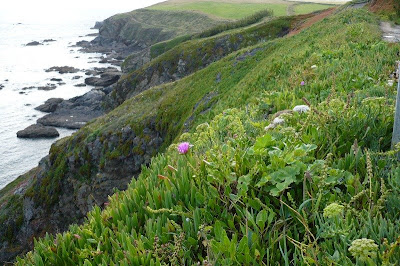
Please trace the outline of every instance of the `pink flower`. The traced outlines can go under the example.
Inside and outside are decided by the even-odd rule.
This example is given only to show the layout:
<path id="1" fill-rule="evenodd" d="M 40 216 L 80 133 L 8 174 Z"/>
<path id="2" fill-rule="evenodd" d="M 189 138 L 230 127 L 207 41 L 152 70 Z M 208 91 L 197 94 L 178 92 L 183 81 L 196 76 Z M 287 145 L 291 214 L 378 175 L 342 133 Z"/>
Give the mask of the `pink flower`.
<path id="1" fill-rule="evenodd" d="M 301 86 L 305 86 L 305 81 L 302 81 L 301 84 Z"/>
<path id="2" fill-rule="evenodd" d="M 181 142 L 178 146 L 178 152 L 181 154 L 185 154 L 189 151 L 190 145 L 188 142 L 183 142 L 182 144 Z"/>

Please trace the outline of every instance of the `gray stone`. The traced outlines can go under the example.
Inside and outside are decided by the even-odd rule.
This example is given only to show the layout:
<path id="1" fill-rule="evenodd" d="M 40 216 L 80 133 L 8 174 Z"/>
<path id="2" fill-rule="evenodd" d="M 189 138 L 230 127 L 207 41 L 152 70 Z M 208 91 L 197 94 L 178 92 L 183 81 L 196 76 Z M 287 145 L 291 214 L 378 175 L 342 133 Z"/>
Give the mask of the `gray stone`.
<path id="1" fill-rule="evenodd" d="M 44 126 L 39 124 L 34 124 L 22 130 L 17 132 L 17 137 L 20 138 L 54 138 L 59 136 L 58 132 L 55 128 L 51 127 Z"/>
<path id="2" fill-rule="evenodd" d="M 44 112 L 54 112 L 56 109 L 59 103 L 60 103 L 64 100 L 61 98 L 50 98 L 43 104 L 33 109 Z"/>

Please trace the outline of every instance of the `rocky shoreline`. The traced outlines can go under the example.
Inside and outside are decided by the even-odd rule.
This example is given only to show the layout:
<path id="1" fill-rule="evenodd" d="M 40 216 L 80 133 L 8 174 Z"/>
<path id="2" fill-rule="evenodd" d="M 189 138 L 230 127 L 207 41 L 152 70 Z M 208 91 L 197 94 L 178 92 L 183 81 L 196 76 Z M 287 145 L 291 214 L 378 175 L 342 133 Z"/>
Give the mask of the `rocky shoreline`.
<path id="1" fill-rule="evenodd" d="M 112 90 L 110 86 L 118 81 L 122 74 L 117 68 L 111 67 L 105 68 L 97 68 L 85 70 L 85 74 L 91 76 L 85 79 L 85 83 L 74 85 L 80 87 L 88 85 L 96 87 L 83 95 L 66 100 L 59 98 L 50 98 L 43 104 L 35 108 L 35 110 L 50 113 L 37 120 L 37 123 L 17 132 L 17 138 L 53 138 L 59 136 L 55 127 L 71 129 L 79 129 L 91 120 L 103 115 L 105 111 L 102 106 L 105 96 L 109 94 Z M 55 71 L 61 74 L 70 73 L 76 73 L 82 70 L 67 66 L 62 67 L 53 67 L 45 71 Z M 56 88 L 56 84 L 48 84 L 45 86 L 36 88 L 39 90 L 51 90 Z M 62 78 L 54 78 L 50 81 L 62 82 Z M 33 89 L 35 87 L 23 88 L 23 90 Z M 78 79 L 82 76 L 76 76 Z"/>

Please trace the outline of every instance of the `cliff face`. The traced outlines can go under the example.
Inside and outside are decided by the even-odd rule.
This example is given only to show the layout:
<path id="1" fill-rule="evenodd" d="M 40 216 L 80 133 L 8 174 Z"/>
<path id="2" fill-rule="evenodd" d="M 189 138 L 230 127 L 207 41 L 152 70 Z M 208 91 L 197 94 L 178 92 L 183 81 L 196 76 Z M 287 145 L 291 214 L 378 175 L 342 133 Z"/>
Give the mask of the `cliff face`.
<path id="1" fill-rule="evenodd" d="M 28 251 L 32 246 L 34 237 L 44 236 L 45 232 L 52 233 L 67 230 L 69 225 L 73 223 L 81 223 L 87 212 L 91 210 L 94 205 L 102 206 L 107 202 L 108 196 L 113 194 L 116 189 L 121 190 L 126 189 L 128 182 L 135 176 L 140 173 L 141 167 L 150 163 L 151 157 L 155 155 L 163 141 L 163 135 L 156 131 L 151 121 L 147 119 L 146 127 L 139 130 L 134 130 L 128 125 L 118 130 L 107 131 L 97 134 L 88 130 L 82 131 L 69 138 L 60 141 L 53 145 L 50 151 L 50 155 L 42 160 L 34 173 L 27 177 L 29 181 L 21 187 L 1 210 L 0 215 L 4 221 L 0 228 L 1 232 L 0 237 L 0 261 L 6 261 L 18 254 Z M 141 133 L 136 135 L 135 131 Z"/>

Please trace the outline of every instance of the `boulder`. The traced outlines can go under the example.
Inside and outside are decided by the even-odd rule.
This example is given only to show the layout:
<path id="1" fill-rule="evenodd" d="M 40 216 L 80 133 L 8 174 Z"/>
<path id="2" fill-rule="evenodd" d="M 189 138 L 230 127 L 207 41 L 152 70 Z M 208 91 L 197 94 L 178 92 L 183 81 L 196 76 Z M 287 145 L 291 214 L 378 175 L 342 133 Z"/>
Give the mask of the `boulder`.
<path id="1" fill-rule="evenodd" d="M 20 138 L 52 138 L 59 137 L 59 133 L 55 128 L 51 127 L 44 126 L 40 124 L 34 124 L 22 130 L 17 132 L 17 137 Z"/>
<path id="2" fill-rule="evenodd" d="M 59 104 L 64 100 L 61 98 L 50 98 L 43 104 L 33 109 L 44 112 L 54 112 Z"/>

